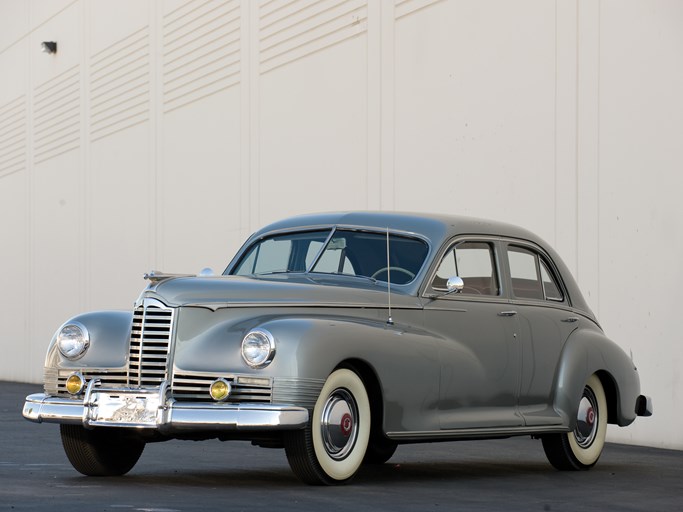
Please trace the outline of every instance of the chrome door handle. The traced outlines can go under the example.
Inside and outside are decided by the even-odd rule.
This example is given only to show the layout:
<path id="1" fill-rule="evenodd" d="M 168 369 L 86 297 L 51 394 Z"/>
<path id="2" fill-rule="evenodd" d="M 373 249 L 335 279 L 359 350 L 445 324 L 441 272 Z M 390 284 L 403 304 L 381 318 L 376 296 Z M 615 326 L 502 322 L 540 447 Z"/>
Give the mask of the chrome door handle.
<path id="1" fill-rule="evenodd" d="M 506 317 L 510 317 L 515 315 L 518 313 L 515 311 L 503 311 L 498 313 L 498 316 Z"/>
<path id="2" fill-rule="evenodd" d="M 580 319 L 577 317 L 569 317 L 561 320 L 563 321 L 561 322 L 574 323 L 572 322 L 576 322 Z"/>

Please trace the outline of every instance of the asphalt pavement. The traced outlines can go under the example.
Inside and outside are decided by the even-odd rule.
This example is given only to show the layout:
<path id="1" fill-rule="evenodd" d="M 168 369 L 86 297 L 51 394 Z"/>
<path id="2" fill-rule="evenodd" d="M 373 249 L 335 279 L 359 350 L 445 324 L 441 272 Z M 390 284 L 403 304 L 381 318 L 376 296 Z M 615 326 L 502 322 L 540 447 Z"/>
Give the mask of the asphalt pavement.
<path id="1" fill-rule="evenodd" d="M 33 424 L 23 419 L 21 412 L 25 395 L 40 391 L 40 386 L 0 381 L 0 510 L 61 511 L 159 512 L 227 510 L 231 511 L 284 510 L 327 512 L 339 510 L 434 511 L 454 510 L 473 511 L 683 511 L 683 452 L 612 444 L 607 445 L 596 467 L 586 472 L 557 472 L 546 460 L 540 442 L 527 437 L 504 440 L 456 442 L 400 446 L 393 458 L 386 464 L 378 467 L 364 467 L 350 484 L 336 487 L 311 487 L 301 484 L 290 471 L 283 450 L 258 448 L 244 442 L 192 441 L 173 441 L 148 445 L 136 467 L 125 476 L 100 478 L 83 477 L 71 467 L 62 449 L 57 424 Z"/>

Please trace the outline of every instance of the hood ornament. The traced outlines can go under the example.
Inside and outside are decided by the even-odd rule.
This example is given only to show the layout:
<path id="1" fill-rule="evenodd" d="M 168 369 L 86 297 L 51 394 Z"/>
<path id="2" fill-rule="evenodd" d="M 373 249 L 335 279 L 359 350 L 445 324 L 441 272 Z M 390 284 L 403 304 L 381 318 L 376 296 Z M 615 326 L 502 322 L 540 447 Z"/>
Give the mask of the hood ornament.
<path id="1" fill-rule="evenodd" d="M 192 277 L 192 274 L 188 274 L 166 273 L 155 270 L 153 270 L 144 274 L 143 277 L 145 280 L 149 280 L 152 283 L 156 283 L 166 279 L 182 277 Z"/>

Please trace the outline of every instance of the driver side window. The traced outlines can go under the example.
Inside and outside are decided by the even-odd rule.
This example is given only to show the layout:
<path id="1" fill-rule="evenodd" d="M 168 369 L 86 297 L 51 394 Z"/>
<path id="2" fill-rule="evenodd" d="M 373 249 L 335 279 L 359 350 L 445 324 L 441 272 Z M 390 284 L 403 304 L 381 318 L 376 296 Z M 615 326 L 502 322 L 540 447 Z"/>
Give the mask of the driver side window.
<path id="1" fill-rule="evenodd" d="M 464 241 L 457 244 L 447 251 L 443 258 L 431 286 L 436 290 L 446 290 L 446 282 L 450 277 L 457 276 L 463 280 L 464 286 L 461 295 L 479 295 L 494 296 L 499 295 L 499 282 L 496 269 L 493 246 L 489 243 L 485 242 Z"/>

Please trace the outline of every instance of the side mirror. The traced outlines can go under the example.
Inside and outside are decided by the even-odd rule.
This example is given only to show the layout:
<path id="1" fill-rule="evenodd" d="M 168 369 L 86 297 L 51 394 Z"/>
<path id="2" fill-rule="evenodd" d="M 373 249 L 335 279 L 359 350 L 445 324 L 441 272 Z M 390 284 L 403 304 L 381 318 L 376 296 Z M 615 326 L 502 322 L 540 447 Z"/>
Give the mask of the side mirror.
<path id="1" fill-rule="evenodd" d="M 464 281 L 458 276 L 451 276 L 447 281 L 446 286 L 449 294 L 452 293 L 459 293 L 463 290 L 464 286 Z"/>
<path id="2" fill-rule="evenodd" d="M 206 267 L 208 268 L 204 268 L 199 272 L 198 276 L 201 277 L 207 277 L 214 276 L 215 274 L 212 268 Z"/>

